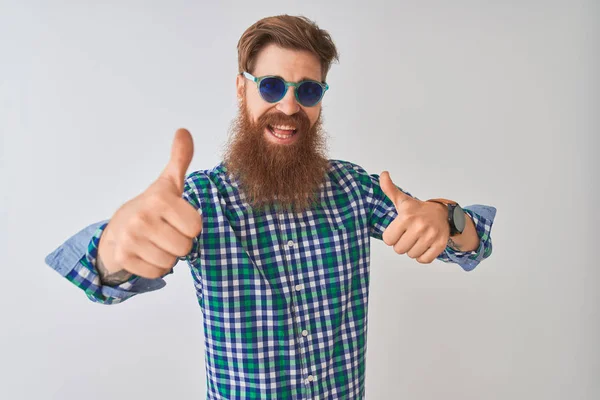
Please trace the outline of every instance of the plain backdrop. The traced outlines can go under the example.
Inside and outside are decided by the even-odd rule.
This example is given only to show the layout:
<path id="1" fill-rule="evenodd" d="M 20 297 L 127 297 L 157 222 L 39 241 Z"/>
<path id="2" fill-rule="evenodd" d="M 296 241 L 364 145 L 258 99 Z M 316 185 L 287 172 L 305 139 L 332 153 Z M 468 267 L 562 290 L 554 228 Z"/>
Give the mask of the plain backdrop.
<path id="1" fill-rule="evenodd" d="M 395 183 L 420 198 L 447 197 L 466 204 L 492 204 L 498 211 L 492 233 L 494 253 L 471 273 L 464 272 L 456 265 L 437 262 L 424 266 L 373 239 L 372 248 L 366 387 L 367 399 L 599 399 L 600 393 L 598 226 L 598 175 L 600 7 L 598 1 L 390 1 L 154 1 L 0 1 L 0 240 L 0 399 L 202 399 L 205 395 L 203 324 L 188 266 L 180 262 L 164 289 L 112 306 L 95 304 L 43 262 L 45 256 L 86 225 L 110 217 L 119 206 L 145 189 L 166 165 L 175 129 L 186 126 L 194 136 L 197 150 L 190 170 L 211 168 L 219 162 L 236 107 L 237 40 L 246 28 L 262 17 L 283 13 L 308 16 L 331 33 L 342 57 L 329 74 L 323 112 L 330 157 L 352 161 L 374 174 L 388 169 Z"/>

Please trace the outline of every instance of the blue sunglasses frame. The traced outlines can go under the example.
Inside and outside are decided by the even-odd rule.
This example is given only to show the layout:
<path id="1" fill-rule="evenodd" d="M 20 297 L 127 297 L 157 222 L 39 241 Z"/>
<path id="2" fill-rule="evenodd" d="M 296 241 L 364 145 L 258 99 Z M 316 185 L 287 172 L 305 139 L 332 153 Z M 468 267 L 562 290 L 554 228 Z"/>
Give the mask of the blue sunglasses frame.
<path id="1" fill-rule="evenodd" d="M 287 93 L 289 87 L 294 87 L 295 97 L 297 102 L 305 107 L 313 107 L 320 103 L 324 97 L 325 93 L 329 88 L 329 84 L 313 80 L 305 80 L 298 82 L 289 82 L 278 76 L 268 75 L 269 76 L 256 77 L 249 73 L 244 71 L 242 75 L 249 80 L 255 82 L 257 85 L 257 87 L 262 99 L 270 103 L 276 103 L 280 101 L 284 98 Z M 283 82 L 285 86 L 285 89 L 282 95 L 279 99 L 271 101 L 265 99 L 260 89 L 260 85 L 263 80 L 268 78 L 272 78 L 277 79 Z M 311 105 L 306 105 L 302 103 L 298 96 L 298 88 L 304 83 L 313 83 L 321 86 L 323 90 L 319 99 L 315 104 Z"/>

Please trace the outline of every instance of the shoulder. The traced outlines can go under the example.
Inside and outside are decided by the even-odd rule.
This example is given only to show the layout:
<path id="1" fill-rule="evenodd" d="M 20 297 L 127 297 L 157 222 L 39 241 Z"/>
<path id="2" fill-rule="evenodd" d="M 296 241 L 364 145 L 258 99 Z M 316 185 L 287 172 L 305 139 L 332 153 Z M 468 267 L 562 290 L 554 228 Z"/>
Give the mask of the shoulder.
<path id="1" fill-rule="evenodd" d="M 363 168 L 359 165 L 345 160 L 334 160 L 329 160 L 330 166 L 328 174 L 332 181 L 342 186 L 355 186 L 359 189 L 368 191 L 372 190 L 373 183 L 377 183 L 378 179 L 375 175 L 371 175 Z"/>
<path id="2" fill-rule="evenodd" d="M 187 174 L 184 183 L 184 197 L 191 199 L 196 198 L 198 202 L 203 198 L 209 197 L 210 193 L 215 190 L 218 190 L 220 186 L 222 186 L 226 178 L 226 168 L 221 164 L 220 164 L 210 169 L 197 170 Z"/>
<path id="3" fill-rule="evenodd" d="M 187 174 L 185 179 L 185 183 L 186 187 L 194 188 L 197 189 L 206 188 L 219 182 L 223 180 L 225 176 L 226 171 L 225 167 L 221 164 L 219 164 L 211 169 L 197 170 Z"/>

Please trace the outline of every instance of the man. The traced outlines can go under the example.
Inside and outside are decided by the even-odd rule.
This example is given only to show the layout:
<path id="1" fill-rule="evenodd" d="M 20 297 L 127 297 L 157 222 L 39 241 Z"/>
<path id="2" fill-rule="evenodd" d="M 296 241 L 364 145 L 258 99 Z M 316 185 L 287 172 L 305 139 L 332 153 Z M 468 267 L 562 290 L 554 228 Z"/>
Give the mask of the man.
<path id="1" fill-rule="evenodd" d="M 405 254 L 423 264 L 436 259 L 457 264 L 469 271 L 492 253 L 490 233 L 496 209 L 481 205 L 462 208 L 455 202 L 443 199 L 420 201 L 393 184 L 388 172 L 372 176 L 353 163 L 325 158 L 320 106 L 327 89 L 326 76 L 338 53 L 329 35 L 308 19 L 286 15 L 262 19 L 246 30 L 238 44 L 237 96 L 240 106 L 223 162 L 214 168 L 186 174 L 194 152 L 191 134 L 182 128 L 176 132 L 168 165 L 148 189 L 119 208 L 110 220 L 91 225 L 73 237 L 47 257 L 46 262 L 83 290 L 91 300 L 106 304 L 120 303 L 136 294 L 160 288 L 179 259 L 186 259 L 191 269 L 205 324 L 207 391 L 208 399 L 296 399 L 363 398 L 364 389 L 370 237 L 382 240 L 399 254 Z"/>

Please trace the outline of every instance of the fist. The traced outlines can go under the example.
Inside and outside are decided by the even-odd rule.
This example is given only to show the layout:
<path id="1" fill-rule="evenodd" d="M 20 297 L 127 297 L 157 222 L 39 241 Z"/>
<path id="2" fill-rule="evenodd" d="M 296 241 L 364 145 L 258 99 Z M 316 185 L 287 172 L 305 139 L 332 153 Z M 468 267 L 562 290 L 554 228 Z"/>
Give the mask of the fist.
<path id="1" fill-rule="evenodd" d="M 430 263 L 438 257 L 444 250 L 449 238 L 450 230 L 447 220 L 447 211 L 440 204 L 420 201 L 404 193 L 393 184 L 388 172 L 384 171 L 380 176 L 380 187 L 386 195 L 394 204 L 398 215 L 388 226 L 383 234 L 383 242 L 392 247 L 397 254 L 405 254 L 421 263 Z"/>
<path id="2" fill-rule="evenodd" d="M 113 216 L 101 236 L 97 252 L 109 275 L 123 270 L 136 275 L 152 279 L 163 276 L 168 273 L 180 257 L 184 257 L 190 252 L 194 238 L 202 231 L 202 217 L 193 206 L 182 198 L 185 176 L 193 156 L 193 141 L 189 131 L 180 128 L 176 133 L 172 146 L 170 161 L 158 178 L 141 194 L 122 205 Z"/>

